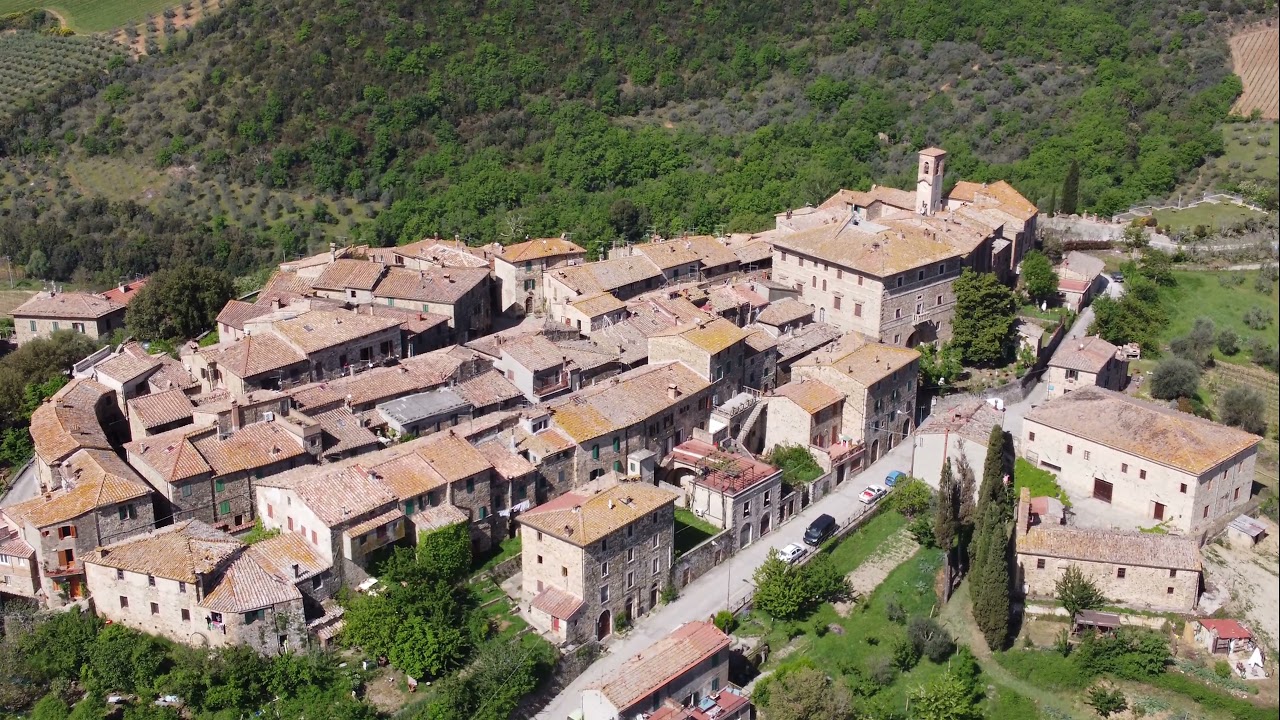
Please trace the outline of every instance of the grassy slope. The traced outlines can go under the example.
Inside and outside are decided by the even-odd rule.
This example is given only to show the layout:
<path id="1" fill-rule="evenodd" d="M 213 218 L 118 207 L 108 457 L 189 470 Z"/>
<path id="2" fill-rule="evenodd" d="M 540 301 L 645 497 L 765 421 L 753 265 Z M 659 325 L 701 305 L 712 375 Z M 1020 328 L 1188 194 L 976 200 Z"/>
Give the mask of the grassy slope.
<path id="1" fill-rule="evenodd" d="M 1250 218 L 1261 220 L 1266 217 L 1264 213 L 1259 213 L 1248 208 L 1232 204 L 1217 204 L 1205 203 L 1194 207 L 1178 210 L 1158 210 L 1154 214 L 1158 223 L 1175 228 L 1189 230 L 1201 225 L 1217 230 L 1235 225 Z"/>
<path id="2" fill-rule="evenodd" d="M 1253 288 L 1257 271 L 1243 271 L 1244 283 L 1225 288 L 1219 281 L 1220 277 L 1235 273 L 1194 271 L 1175 271 L 1177 286 L 1163 289 L 1169 320 L 1162 329 L 1160 340 L 1164 343 L 1189 331 L 1196 318 L 1205 317 L 1211 318 L 1219 329 L 1229 327 L 1242 336 L 1241 348 L 1247 348 L 1249 338 L 1261 337 L 1274 345 L 1276 338 L 1276 324 L 1261 330 L 1253 330 L 1243 323 L 1244 312 L 1255 306 L 1270 310 L 1275 317 L 1277 309 L 1277 292 L 1274 286 L 1271 295 L 1260 294 Z M 1228 362 L 1249 363 L 1247 349 L 1235 356 L 1224 358 Z M 1215 355 L 1221 359 L 1222 355 L 1215 350 Z"/>
<path id="3" fill-rule="evenodd" d="M 36 0 L 0 0 L 0 15 L 36 8 L 45 8 L 58 13 L 70 28 L 78 32 L 87 33 L 107 31 L 156 13 L 176 4 L 171 0 L 59 0 L 50 4 Z"/>

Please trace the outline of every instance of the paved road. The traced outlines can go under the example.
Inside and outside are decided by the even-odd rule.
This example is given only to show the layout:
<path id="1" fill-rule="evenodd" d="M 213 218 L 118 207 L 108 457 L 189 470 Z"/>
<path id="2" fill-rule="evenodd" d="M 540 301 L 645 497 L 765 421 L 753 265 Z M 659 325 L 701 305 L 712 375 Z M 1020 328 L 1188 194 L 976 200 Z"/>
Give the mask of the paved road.
<path id="1" fill-rule="evenodd" d="M 35 497 L 38 491 L 37 475 L 34 462 L 27 465 L 14 479 L 6 493 L 0 499 L 0 506 L 6 507 L 26 500 Z"/>
<path id="2" fill-rule="evenodd" d="M 842 525 L 864 510 L 857 497 L 868 485 L 881 483 L 890 470 L 907 470 L 910 464 L 910 452 L 912 443 L 901 443 L 865 471 L 847 482 L 762 539 L 745 548 L 686 587 L 677 600 L 638 620 L 628 635 L 608 641 L 607 652 L 553 700 L 536 718 L 540 720 L 566 720 L 571 712 L 580 708 L 582 689 L 613 671 L 623 663 L 685 622 L 707 619 L 719 610 L 739 605 L 751 591 L 748 581 L 765 558 L 769 549 L 800 541 L 809 523 L 821 513 L 831 514 Z"/>

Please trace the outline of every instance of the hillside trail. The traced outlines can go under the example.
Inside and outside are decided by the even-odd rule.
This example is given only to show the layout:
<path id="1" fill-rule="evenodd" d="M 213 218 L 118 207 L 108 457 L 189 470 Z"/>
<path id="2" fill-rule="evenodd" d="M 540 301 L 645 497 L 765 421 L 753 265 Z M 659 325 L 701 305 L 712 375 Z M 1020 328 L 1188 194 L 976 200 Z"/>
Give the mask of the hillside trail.
<path id="1" fill-rule="evenodd" d="M 966 579 L 939 614 L 938 620 L 956 636 L 957 643 L 967 645 L 977 660 L 983 672 L 994 682 L 1009 688 L 1034 701 L 1038 707 L 1053 709 L 1063 717 L 1073 720 L 1088 720 L 1093 716 L 1084 716 L 1056 695 L 1012 675 L 995 660 L 972 616 L 968 580 Z"/>

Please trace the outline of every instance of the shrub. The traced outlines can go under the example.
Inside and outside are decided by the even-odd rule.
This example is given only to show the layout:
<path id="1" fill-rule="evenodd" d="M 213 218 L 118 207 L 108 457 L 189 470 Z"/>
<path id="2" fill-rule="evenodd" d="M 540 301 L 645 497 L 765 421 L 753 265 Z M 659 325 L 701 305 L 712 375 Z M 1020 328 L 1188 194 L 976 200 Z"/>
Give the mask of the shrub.
<path id="1" fill-rule="evenodd" d="M 1233 426 L 1258 435 L 1265 435 L 1268 422 L 1266 400 L 1260 392 L 1252 388 L 1241 386 L 1232 386 L 1219 399 L 1219 416 L 1222 423 Z"/>
<path id="2" fill-rule="evenodd" d="M 879 655 L 868 659 L 866 673 L 868 677 L 882 687 L 892 684 L 896 678 L 897 672 L 891 659 L 883 655 Z"/>
<path id="3" fill-rule="evenodd" d="M 1271 325 L 1274 319 L 1273 315 L 1271 311 L 1258 306 L 1254 306 L 1244 313 L 1243 320 L 1244 324 L 1250 328 L 1259 331 L 1264 330 Z"/>
<path id="4" fill-rule="evenodd" d="M 909 518 L 914 518 L 921 515 L 927 515 L 931 507 L 933 493 L 931 489 L 924 481 L 917 478 L 907 478 L 899 481 L 892 491 L 889 497 L 889 507 L 894 510 Z"/>
<path id="5" fill-rule="evenodd" d="M 1100 716 L 1105 718 L 1124 711 L 1128 706 L 1127 700 L 1121 691 L 1117 689 L 1109 689 L 1100 686 L 1092 688 L 1087 696 L 1086 703 L 1095 709 Z"/>
<path id="6" fill-rule="evenodd" d="M 915 645 L 918 654 L 922 654 L 935 663 L 943 663 L 956 649 L 955 643 L 950 634 L 932 618 L 920 617 L 913 617 L 908 624 L 907 631 L 907 638 Z"/>
<path id="7" fill-rule="evenodd" d="M 1080 611 L 1097 609 L 1105 603 L 1105 599 L 1095 582 L 1085 576 L 1075 564 L 1069 566 L 1055 584 L 1055 593 L 1073 619 Z"/>
<path id="8" fill-rule="evenodd" d="M 885 611 L 887 619 L 894 623 L 901 624 L 907 620 L 907 614 L 901 603 L 895 599 L 891 599 L 885 603 Z"/>
<path id="9" fill-rule="evenodd" d="M 1162 361 L 1155 369 L 1152 376 L 1151 393 L 1154 398 L 1167 400 L 1185 397 L 1193 397 L 1197 394 L 1200 371 L 1196 364 L 1184 358 L 1174 357 Z"/>
<path id="10" fill-rule="evenodd" d="M 1235 331 L 1229 328 L 1224 328 L 1219 333 L 1216 340 L 1218 350 L 1227 356 L 1232 356 L 1238 353 L 1240 349 L 1239 344 L 1240 337 Z"/>
<path id="11" fill-rule="evenodd" d="M 1214 674 L 1220 678 L 1225 679 L 1230 678 L 1232 674 L 1231 666 L 1226 660 L 1217 660 L 1214 665 Z"/>
<path id="12" fill-rule="evenodd" d="M 1253 338 L 1250 343 L 1250 353 L 1252 362 L 1275 371 L 1280 363 L 1280 353 L 1277 352 L 1277 348 L 1269 344 L 1262 338 Z"/>
<path id="13" fill-rule="evenodd" d="M 714 617 L 713 622 L 716 627 L 726 634 L 730 634 L 737 628 L 738 624 L 736 616 L 730 610 L 720 610 Z"/>
<path id="14" fill-rule="evenodd" d="M 909 672 L 919 661 L 921 653 L 909 638 L 901 638 L 894 643 L 892 650 L 892 654 L 894 667 L 903 672 Z"/>

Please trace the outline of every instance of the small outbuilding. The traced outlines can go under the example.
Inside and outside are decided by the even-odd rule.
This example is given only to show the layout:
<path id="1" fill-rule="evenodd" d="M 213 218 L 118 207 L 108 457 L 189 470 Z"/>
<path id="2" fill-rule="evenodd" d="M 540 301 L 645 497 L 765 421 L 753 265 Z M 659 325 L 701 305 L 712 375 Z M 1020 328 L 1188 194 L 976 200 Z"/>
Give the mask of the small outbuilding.
<path id="1" fill-rule="evenodd" d="M 1227 536 L 1229 541 L 1233 546 L 1246 547 L 1252 547 L 1267 536 L 1267 526 L 1255 518 L 1245 515 L 1241 515 L 1230 522 L 1227 528 Z"/>

